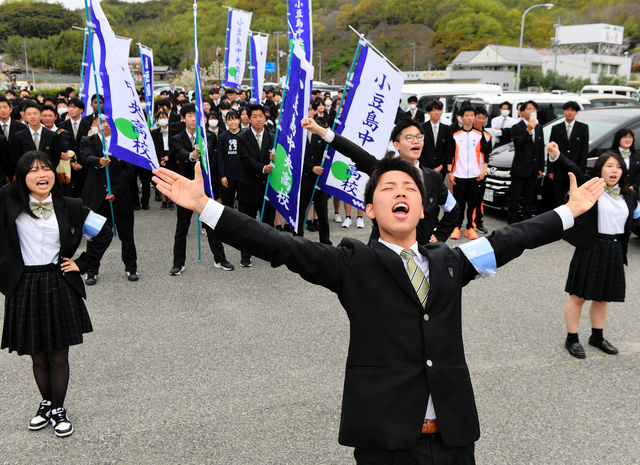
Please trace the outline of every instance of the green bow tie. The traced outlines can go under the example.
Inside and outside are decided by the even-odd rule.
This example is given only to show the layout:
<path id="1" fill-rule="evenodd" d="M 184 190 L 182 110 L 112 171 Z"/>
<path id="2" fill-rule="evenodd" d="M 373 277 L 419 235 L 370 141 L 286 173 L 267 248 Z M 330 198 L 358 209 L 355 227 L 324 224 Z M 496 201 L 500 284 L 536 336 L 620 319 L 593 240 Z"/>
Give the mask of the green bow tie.
<path id="1" fill-rule="evenodd" d="M 630 156 L 631 152 L 629 151 L 622 150 L 621 153 L 621 155 L 623 159 L 627 159 L 631 157 Z"/>
<path id="2" fill-rule="evenodd" d="M 29 205 L 31 210 L 36 217 L 42 216 L 44 219 L 48 219 L 52 212 L 52 202 L 30 202 Z"/>
<path id="3" fill-rule="evenodd" d="M 607 187 L 609 186 L 605 187 L 605 193 L 606 193 L 615 200 L 619 200 L 618 199 L 620 195 L 620 188 L 619 186 L 613 187 Z"/>

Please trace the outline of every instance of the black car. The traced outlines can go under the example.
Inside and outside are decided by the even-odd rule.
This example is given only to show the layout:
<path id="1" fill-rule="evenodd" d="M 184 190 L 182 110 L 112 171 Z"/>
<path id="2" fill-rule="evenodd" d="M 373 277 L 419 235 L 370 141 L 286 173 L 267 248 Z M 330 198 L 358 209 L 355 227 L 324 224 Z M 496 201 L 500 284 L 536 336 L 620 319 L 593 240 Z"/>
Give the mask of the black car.
<path id="1" fill-rule="evenodd" d="M 578 113 L 577 120 L 589 125 L 589 157 L 587 165 L 588 172 L 599 156 L 609 150 L 612 144 L 614 135 L 617 130 L 624 127 L 629 127 L 634 134 L 635 140 L 640 140 L 640 107 L 608 107 L 583 110 Z M 494 150 L 489 159 L 484 198 L 484 205 L 489 208 L 506 210 L 508 206 L 509 192 L 509 187 L 511 183 L 510 172 L 514 154 L 514 146 L 512 142 Z M 553 194 L 550 181 L 546 176 L 546 162 L 544 173 L 539 181 L 536 193 L 536 205 L 534 206 L 537 211 L 545 211 L 551 208 L 553 203 Z M 552 126 L 564 121 L 564 116 L 543 126 L 544 141 L 548 144 Z"/>

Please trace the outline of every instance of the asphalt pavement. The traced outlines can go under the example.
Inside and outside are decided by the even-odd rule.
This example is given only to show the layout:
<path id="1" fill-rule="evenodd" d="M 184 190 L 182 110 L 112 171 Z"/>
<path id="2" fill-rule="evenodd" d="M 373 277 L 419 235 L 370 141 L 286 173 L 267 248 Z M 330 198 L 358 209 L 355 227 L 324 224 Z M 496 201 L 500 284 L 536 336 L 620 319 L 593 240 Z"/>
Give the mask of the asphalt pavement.
<path id="1" fill-rule="evenodd" d="M 30 357 L 0 353 L 0 464 L 353 464 L 353 450 L 337 444 L 343 379 L 349 332 L 348 321 L 335 294 L 305 282 L 284 267 L 275 269 L 255 257 L 251 268 L 240 268 L 240 252 L 226 246 L 227 257 L 237 268 L 229 273 L 216 268 L 203 236 L 202 261 L 197 261 L 197 227 L 191 224 L 186 269 L 179 277 L 170 276 L 176 214 L 151 201 L 151 211 L 136 211 L 135 226 L 140 281 L 128 283 L 120 257 L 120 242 L 116 238 L 105 255 L 97 285 L 88 288 L 87 304 L 94 328 L 83 344 L 70 349 L 71 377 L 66 406 L 76 431 L 68 438 L 56 438 L 51 427 L 33 433 L 26 428 L 41 401 L 31 371 Z M 573 247 L 562 241 L 528 252 L 499 270 L 497 277 L 474 281 L 463 290 L 463 318 L 465 347 L 478 407 L 482 436 L 476 444 L 477 464 L 640 464 L 640 271 L 640 238 L 634 236 L 630 242 L 626 302 L 611 304 L 604 335 L 621 353 L 610 357 L 587 344 L 590 327 L 586 308 L 580 323 L 580 336 L 587 354 L 586 360 L 573 359 L 564 348 L 566 333 L 563 312 L 567 297 L 564 287 Z M 367 241 L 372 223 L 366 218 L 366 229 L 330 227 L 334 245 L 345 235 Z M 506 215 L 489 211 L 485 225 L 492 230 L 505 226 Z M 307 238 L 318 240 L 318 233 L 305 233 Z M 454 246 L 467 240 L 448 242 Z"/>

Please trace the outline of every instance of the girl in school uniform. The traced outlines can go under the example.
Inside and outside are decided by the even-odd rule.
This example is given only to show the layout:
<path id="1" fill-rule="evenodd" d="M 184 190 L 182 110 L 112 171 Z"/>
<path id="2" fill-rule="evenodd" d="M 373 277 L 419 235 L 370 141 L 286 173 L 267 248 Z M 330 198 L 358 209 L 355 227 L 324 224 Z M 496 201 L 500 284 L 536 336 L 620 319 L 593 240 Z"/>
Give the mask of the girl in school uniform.
<path id="1" fill-rule="evenodd" d="M 586 354 L 578 338 L 578 329 L 582 307 L 586 300 L 591 300 L 590 317 L 592 329 L 589 344 L 608 354 L 617 354 L 618 350 L 602 336 L 607 312 L 608 302 L 623 302 L 625 297 L 625 280 L 624 267 L 627 263 L 627 248 L 635 211 L 637 206 L 637 196 L 627 183 L 628 174 L 627 167 L 620 153 L 616 151 L 609 151 L 598 158 L 592 170 L 592 176 L 604 178 L 606 185 L 605 192 L 590 211 L 575 219 L 574 227 L 566 231 L 564 239 L 576 247 L 571 263 L 565 289 L 570 295 L 565 308 L 565 317 L 568 333 L 565 346 L 571 355 L 577 358 L 585 358 Z M 575 173 L 579 184 L 585 181 L 584 176 L 576 165 L 559 153 L 557 144 L 551 142 L 547 147 L 551 162 L 558 163 L 559 168 Z"/>
<path id="2" fill-rule="evenodd" d="M 640 151 L 636 151 L 635 147 L 634 134 L 630 128 L 622 128 L 615 133 L 610 151 L 616 151 L 620 153 L 628 170 L 628 185 L 638 193 L 640 192 Z"/>
<path id="3" fill-rule="evenodd" d="M 105 249 L 108 244 L 110 231 L 100 223 L 101 218 L 91 212 L 79 199 L 63 197 L 52 162 L 46 154 L 38 151 L 24 153 L 16 165 L 16 184 L 0 188 L 0 290 L 5 296 L 4 321 L 0 348 L 31 356 L 35 381 L 43 399 L 35 416 L 28 425 L 29 430 L 39 430 L 51 423 L 57 436 L 62 437 L 72 435 L 73 427 L 67 416 L 64 403 L 69 377 L 68 346 L 83 343 L 83 334 L 93 330 L 83 299 L 86 295 L 81 277 L 89 268 L 86 252 L 74 260 L 70 259 L 80 244 L 84 232 Z M 91 226 L 95 219 L 99 225 Z"/>

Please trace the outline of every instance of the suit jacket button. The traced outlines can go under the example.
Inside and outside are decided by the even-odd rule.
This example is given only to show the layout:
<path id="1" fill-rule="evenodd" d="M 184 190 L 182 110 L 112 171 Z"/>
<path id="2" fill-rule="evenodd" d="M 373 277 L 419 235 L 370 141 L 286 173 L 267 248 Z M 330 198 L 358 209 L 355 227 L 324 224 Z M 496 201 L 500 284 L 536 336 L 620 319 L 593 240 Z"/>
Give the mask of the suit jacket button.
<path id="1" fill-rule="evenodd" d="M 426 363 L 426 364 L 428 367 L 432 367 L 433 363 L 431 360 L 427 360 Z"/>
<path id="2" fill-rule="evenodd" d="M 427 321 L 429 320 L 429 316 L 428 314 L 424 314 L 423 319 L 425 320 L 423 321 Z"/>

